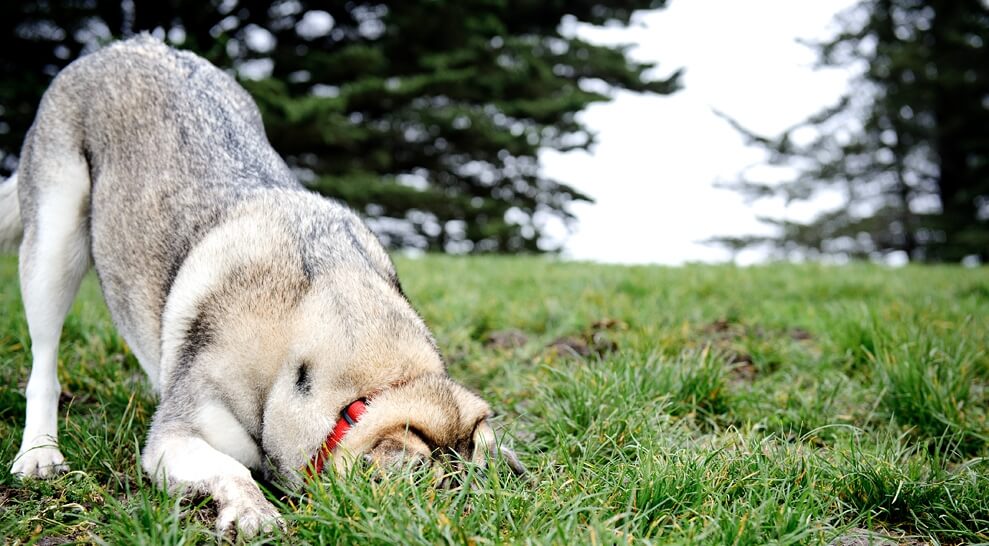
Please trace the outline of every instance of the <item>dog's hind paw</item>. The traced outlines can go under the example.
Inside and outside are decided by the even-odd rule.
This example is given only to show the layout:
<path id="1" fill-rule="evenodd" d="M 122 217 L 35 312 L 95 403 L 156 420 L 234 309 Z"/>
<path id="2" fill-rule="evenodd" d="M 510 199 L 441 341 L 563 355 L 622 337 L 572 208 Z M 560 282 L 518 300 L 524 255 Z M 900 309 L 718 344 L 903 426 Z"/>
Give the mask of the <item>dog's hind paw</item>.
<path id="1" fill-rule="evenodd" d="M 17 455 L 11 468 L 11 474 L 23 478 L 51 478 L 69 470 L 64 457 L 58 447 L 48 445 L 22 449 Z"/>
<path id="2" fill-rule="evenodd" d="M 279 529 L 284 531 L 286 527 L 283 519 L 277 509 L 270 503 L 262 498 L 259 491 L 258 498 L 242 498 L 221 507 L 217 522 L 217 528 L 221 535 L 236 529 L 239 537 L 250 537 L 260 533 L 271 533 Z"/>

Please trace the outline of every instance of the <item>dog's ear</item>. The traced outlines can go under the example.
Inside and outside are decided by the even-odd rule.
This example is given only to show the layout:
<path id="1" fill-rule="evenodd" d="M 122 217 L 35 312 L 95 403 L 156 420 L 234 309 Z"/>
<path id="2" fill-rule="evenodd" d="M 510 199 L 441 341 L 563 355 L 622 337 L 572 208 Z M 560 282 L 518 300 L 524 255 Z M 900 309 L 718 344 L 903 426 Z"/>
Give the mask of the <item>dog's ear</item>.
<path id="1" fill-rule="evenodd" d="M 494 431 L 485 418 L 479 422 L 474 431 L 472 461 L 480 466 L 484 466 L 488 459 L 494 460 L 500 457 L 504 459 L 513 473 L 520 477 L 528 473 L 515 453 L 506 446 L 499 446 Z"/>

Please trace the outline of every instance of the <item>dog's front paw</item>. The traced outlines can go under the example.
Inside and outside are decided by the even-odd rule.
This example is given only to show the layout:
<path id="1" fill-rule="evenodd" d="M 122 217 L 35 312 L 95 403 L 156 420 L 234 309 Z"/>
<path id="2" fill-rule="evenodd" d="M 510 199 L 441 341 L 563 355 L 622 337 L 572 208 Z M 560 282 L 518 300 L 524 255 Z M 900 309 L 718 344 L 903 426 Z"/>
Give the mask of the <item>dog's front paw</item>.
<path id="1" fill-rule="evenodd" d="M 43 445 L 22 449 L 17 455 L 11 468 L 11 474 L 23 478 L 49 478 L 68 471 L 68 467 L 62 454 L 57 446 L 49 445 Z"/>
<path id="2" fill-rule="evenodd" d="M 273 532 L 277 529 L 285 530 L 285 522 L 276 508 L 264 498 L 255 486 L 254 490 L 231 499 L 221 506 L 217 523 L 217 528 L 220 533 L 226 533 L 236 529 L 239 536 L 246 537 L 254 536 L 260 532 L 267 533 Z"/>

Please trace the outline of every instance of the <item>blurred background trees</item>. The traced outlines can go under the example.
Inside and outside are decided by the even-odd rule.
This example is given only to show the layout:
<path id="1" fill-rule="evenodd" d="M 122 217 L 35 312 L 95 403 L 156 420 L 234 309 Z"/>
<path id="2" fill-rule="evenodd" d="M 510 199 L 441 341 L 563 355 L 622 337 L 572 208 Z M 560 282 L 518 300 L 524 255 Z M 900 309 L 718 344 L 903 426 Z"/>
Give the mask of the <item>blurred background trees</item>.
<path id="1" fill-rule="evenodd" d="M 146 30 L 179 47 L 193 50 L 238 76 L 262 109 L 269 139 L 307 185 L 326 195 L 341 199 L 365 215 L 387 245 L 456 252 L 497 252 L 553 250 L 544 236 L 549 224 L 573 221 L 567 204 L 589 197 L 540 173 L 537 154 L 540 147 L 562 150 L 588 148 L 595 137 L 574 115 L 616 89 L 664 94 L 676 91 L 678 74 L 656 78 L 651 65 L 630 61 L 626 48 L 592 45 L 563 30 L 578 23 L 628 25 L 633 10 L 663 7 L 665 0 L 619 0 L 577 1 L 507 0 L 353 1 L 345 2 L 226 0 L 219 1 L 45 0 L 0 3 L 0 175 L 9 175 L 16 167 L 16 156 L 44 89 L 58 70 L 79 56 L 115 39 Z"/>
<path id="2" fill-rule="evenodd" d="M 768 139 L 736 125 L 751 143 L 770 151 L 770 164 L 792 168 L 799 174 L 781 183 L 747 179 L 730 185 L 750 198 L 782 197 L 788 202 L 814 199 L 822 190 L 842 193 L 844 206 L 818 214 L 810 223 L 764 218 L 779 227 L 777 237 L 726 237 L 716 240 L 732 249 L 768 242 L 803 256 L 840 253 L 855 257 L 874 257 L 900 251 L 917 261 L 955 261 L 974 257 L 989 264 L 989 16 L 987 2 L 976 0 L 865 0 L 839 18 L 842 31 L 831 40 L 817 45 L 822 66 L 864 65 L 861 75 L 841 102 L 780 136 Z"/>
<path id="3" fill-rule="evenodd" d="M 195 51 L 237 76 L 261 106 L 270 140 L 308 186 L 357 208 L 389 246 L 458 252 L 506 252 L 551 250 L 562 241 L 547 234 L 574 221 L 569 205 L 589 197 L 540 171 L 539 149 L 588 149 L 595 137 L 575 116 L 590 104 L 608 99 L 617 89 L 665 95 L 678 89 L 680 71 L 658 75 L 653 65 L 631 60 L 628 48 L 587 43 L 575 30 L 580 22 L 596 25 L 628 26 L 634 10 L 664 8 L 666 0 L 539 1 L 517 0 L 336 2 L 230 0 L 142 2 L 131 0 L 41 0 L 0 3 L 0 175 L 9 175 L 41 95 L 53 75 L 73 59 L 119 37 L 147 30 L 175 45 Z M 746 177 L 730 186 L 752 200 L 769 198 L 821 208 L 821 195 L 838 196 L 843 205 L 820 212 L 807 222 L 788 217 L 763 218 L 777 230 L 770 238 L 729 232 L 716 241 L 735 251 L 755 245 L 770 245 L 786 256 L 840 255 L 873 258 L 899 254 L 916 261 L 989 260 L 989 8 L 984 0 L 864 0 L 838 17 L 840 31 L 831 40 L 815 44 L 821 66 L 851 68 L 859 73 L 848 94 L 832 106 L 779 136 L 759 135 L 735 124 L 751 144 L 765 149 L 784 180 Z M 659 127 L 655 130 L 690 131 L 691 127 Z"/>

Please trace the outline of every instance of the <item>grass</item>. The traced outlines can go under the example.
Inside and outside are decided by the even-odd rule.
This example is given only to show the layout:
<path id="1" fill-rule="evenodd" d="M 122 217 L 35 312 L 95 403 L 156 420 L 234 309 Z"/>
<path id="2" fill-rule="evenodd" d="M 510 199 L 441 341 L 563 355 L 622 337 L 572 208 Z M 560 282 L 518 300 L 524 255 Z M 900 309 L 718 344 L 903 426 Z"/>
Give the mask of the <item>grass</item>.
<path id="1" fill-rule="evenodd" d="M 497 428 L 508 434 L 531 472 L 529 480 L 515 478 L 507 469 L 471 476 L 474 486 L 440 491 L 419 475 L 375 481 L 362 474 L 324 477 L 301 496 L 276 498 L 289 522 L 287 534 L 258 541 L 319 544 L 551 543 L 556 544 L 854 544 L 850 536 L 868 532 L 876 540 L 940 544 L 989 543 L 989 273 L 984 269 L 915 266 L 896 270 L 864 265 L 841 267 L 777 265 L 744 269 L 704 266 L 679 268 L 611 267 L 529 258 L 428 258 L 398 262 L 406 290 L 435 333 L 454 376 L 485 395 L 498 411 Z M 89 277 L 65 326 L 60 355 L 62 447 L 74 471 L 51 482 L 19 482 L 0 470 L 0 535 L 9 543 L 177 544 L 211 542 L 215 509 L 208 499 L 179 499 L 157 490 L 142 476 L 136 460 L 155 405 L 137 362 L 111 326 L 95 280 Z M 20 308 L 14 259 L 0 259 L 0 461 L 8 466 L 18 446 L 24 408 L 23 388 L 29 369 L 27 328 Z"/>

